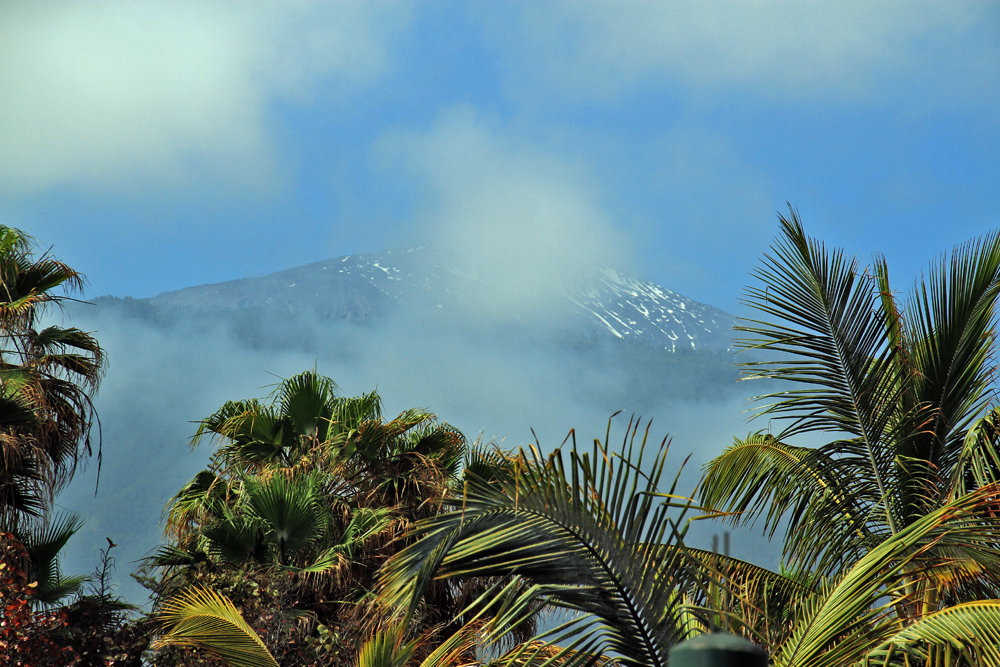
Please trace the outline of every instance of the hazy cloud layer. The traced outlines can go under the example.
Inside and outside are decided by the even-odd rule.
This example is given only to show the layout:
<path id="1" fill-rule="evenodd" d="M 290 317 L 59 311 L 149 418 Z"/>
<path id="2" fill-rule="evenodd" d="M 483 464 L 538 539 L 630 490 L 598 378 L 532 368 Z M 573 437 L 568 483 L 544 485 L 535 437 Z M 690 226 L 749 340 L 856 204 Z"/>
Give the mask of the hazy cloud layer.
<path id="1" fill-rule="evenodd" d="M 573 427 L 582 446 L 604 434 L 610 415 L 620 409 L 611 437 L 617 445 L 624 436 L 629 415 L 638 409 L 645 419 L 656 418 L 651 436 L 658 440 L 669 433 L 675 437 L 671 466 L 677 466 L 692 453 L 681 489 L 692 491 L 702 464 L 747 430 L 740 413 L 739 385 L 681 376 L 671 398 L 635 388 L 658 385 L 638 371 L 633 377 L 618 364 L 600 363 L 599 355 L 579 357 L 572 347 L 499 334 L 484 317 L 470 329 L 442 328 L 435 313 L 408 311 L 407 317 L 368 326 L 298 320 L 299 340 L 289 349 L 280 335 L 282 313 L 260 313 L 262 331 L 270 346 L 250 346 L 217 318 L 199 317 L 187 311 L 173 324 L 156 326 L 106 310 L 77 308 L 68 323 L 94 332 L 108 353 L 110 368 L 96 402 L 103 426 L 104 462 L 99 493 L 94 497 L 95 465 L 90 466 L 59 499 L 60 507 L 86 517 L 85 529 L 69 544 L 66 572 L 85 572 L 94 566 L 106 536 L 118 543 L 118 580 L 129 599 L 143 601 L 143 589 L 126 578 L 137 560 L 158 544 L 161 534 L 160 513 L 167 500 L 205 464 L 212 448 L 208 443 L 191 453 L 186 446 L 197 421 L 215 412 L 226 400 L 266 396 L 277 380 L 313 368 L 335 380 L 347 396 L 378 389 L 390 418 L 411 407 L 427 407 L 475 439 L 480 433 L 511 448 L 533 442 L 532 428 L 546 452 L 559 446 Z M 708 389 L 708 397 L 692 398 Z M 757 553 L 748 546 L 745 555 Z"/>
<path id="2" fill-rule="evenodd" d="M 358 1 L 333 3 L 307 2 L 212 3 L 191 1 L 54 3 L 10 2 L 0 7 L 0 152 L 0 193 L 25 194 L 61 184 L 82 185 L 115 192 L 203 186 L 205 178 L 216 186 L 237 184 L 273 189 L 281 171 L 278 149 L 267 125 L 268 104 L 276 99 L 303 101 L 314 95 L 321 80 L 335 100 L 378 77 L 387 68 L 390 40 L 407 24 L 407 5 L 390 0 L 377 2 Z"/>
<path id="3" fill-rule="evenodd" d="M 444 254 L 456 271 L 454 288 L 476 315 L 493 319 L 535 315 L 561 301 L 559 290 L 573 287 L 596 268 L 607 266 L 626 268 L 632 264 L 626 237 L 615 227 L 600 205 L 600 191 L 586 170 L 516 138 L 514 134 L 501 129 L 466 105 L 443 112 L 426 132 L 398 130 L 387 132 L 380 141 L 379 152 L 390 160 L 401 161 L 407 171 L 428 187 L 416 237 Z"/>
<path id="4" fill-rule="evenodd" d="M 997 5 L 984 2 L 872 2 L 833 0 L 822 2 L 775 1 L 633 2 L 563 0 L 544 3 L 522 2 L 518 13 L 496 7 L 479 13 L 502 59 L 512 65 L 515 92 L 537 98 L 551 95 L 552 88 L 571 95 L 616 102 L 646 87 L 662 85 L 665 81 L 683 84 L 692 92 L 718 92 L 735 87 L 782 99 L 869 99 L 883 87 L 929 75 L 945 98 L 959 93 L 967 103 L 982 104 L 978 83 L 985 71 L 997 72 L 1000 47 L 996 41 Z"/>

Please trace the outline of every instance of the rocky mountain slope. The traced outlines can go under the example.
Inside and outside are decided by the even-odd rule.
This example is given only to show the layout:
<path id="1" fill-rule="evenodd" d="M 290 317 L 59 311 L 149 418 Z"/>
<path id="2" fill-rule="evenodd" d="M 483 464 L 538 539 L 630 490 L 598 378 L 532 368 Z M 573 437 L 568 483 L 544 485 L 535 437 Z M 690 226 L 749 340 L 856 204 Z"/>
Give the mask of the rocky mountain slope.
<path id="1" fill-rule="evenodd" d="M 426 304 L 429 309 L 453 310 L 471 297 L 461 292 L 462 277 L 444 260 L 423 247 L 346 256 L 310 264 L 264 276 L 195 287 L 164 293 L 148 300 L 151 304 L 206 310 L 251 308 L 296 314 L 310 313 L 321 319 L 344 320 L 377 320 L 415 303 Z M 654 283 L 604 267 L 572 287 L 558 287 L 558 315 L 569 329 L 627 340 L 637 340 L 669 351 L 690 350 L 715 350 L 729 348 L 734 317 L 718 309 L 692 300 Z"/>

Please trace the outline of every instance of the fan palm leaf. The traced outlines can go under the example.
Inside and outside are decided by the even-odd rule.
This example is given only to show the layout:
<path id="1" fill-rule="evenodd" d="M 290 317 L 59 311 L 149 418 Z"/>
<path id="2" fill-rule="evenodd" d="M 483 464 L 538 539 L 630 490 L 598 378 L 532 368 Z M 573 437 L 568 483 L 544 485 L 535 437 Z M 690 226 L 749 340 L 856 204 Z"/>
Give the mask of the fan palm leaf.
<path id="1" fill-rule="evenodd" d="M 302 437 L 318 442 L 325 440 L 331 417 L 331 403 L 339 393 L 339 389 L 332 379 L 316 374 L 315 370 L 297 375 L 281 382 L 275 392 L 274 396 L 280 404 L 280 413 L 287 416 L 295 433 Z"/>
<path id="2" fill-rule="evenodd" d="M 277 563 L 287 566 L 292 555 L 321 536 L 326 526 L 326 519 L 321 507 L 321 498 L 317 492 L 317 480 L 315 474 L 295 479 L 288 479 L 281 475 L 274 475 L 266 479 L 244 478 L 244 499 L 252 515 L 260 519 L 267 532 L 268 538 L 277 545 Z"/>
<path id="3" fill-rule="evenodd" d="M 55 604 L 67 596 L 75 592 L 88 581 L 88 577 L 79 575 L 63 575 L 59 565 L 59 554 L 69 540 L 83 526 L 83 520 L 77 515 L 70 514 L 51 517 L 45 522 L 39 522 L 25 529 L 18 531 L 17 536 L 26 549 L 30 562 L 30 575 L 37 584 L 34 601 L 44 604 Z"/>

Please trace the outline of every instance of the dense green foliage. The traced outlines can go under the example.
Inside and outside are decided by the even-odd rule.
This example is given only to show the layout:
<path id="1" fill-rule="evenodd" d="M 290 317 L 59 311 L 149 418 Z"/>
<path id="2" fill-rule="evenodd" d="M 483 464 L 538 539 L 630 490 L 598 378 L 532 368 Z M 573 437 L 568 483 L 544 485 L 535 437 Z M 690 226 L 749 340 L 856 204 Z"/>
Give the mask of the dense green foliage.
<path id="1" fill-rule="evenodd" d="M 334 382 L 310 371 L 281 382 L 266 402 L 253 399 L 226 403 L 218 412 L 202 421 L 193 443 L 209 437 L 219 443 L 208 469 L 197 474 L 167 506 L 167 543 L 147 562 L 160 570 L 152 584 L 161 600 L 198 585 L 223 593 L 241 608 L 279 664 L 346 664 L 361 642 L 377 630 L 387 617 L 373 596 L 376 573 L 386 558 L 404 546 L 412 523 L 441 512 L 440 501 L 457 478 L 466 449 L 465 436 L 426 411 L 413 408 L 388 421 L 383 418 L 381 400 L 375 392 L 354 398 L 340 397 Z M 424 615 L 420 626 L 431 638 L 462 622 L 453 615 L 472 591 L 440 586 L 436 588 L 434 608 Z M 182 657 L 167 650 L 157 663 L 170 664 Z"/>

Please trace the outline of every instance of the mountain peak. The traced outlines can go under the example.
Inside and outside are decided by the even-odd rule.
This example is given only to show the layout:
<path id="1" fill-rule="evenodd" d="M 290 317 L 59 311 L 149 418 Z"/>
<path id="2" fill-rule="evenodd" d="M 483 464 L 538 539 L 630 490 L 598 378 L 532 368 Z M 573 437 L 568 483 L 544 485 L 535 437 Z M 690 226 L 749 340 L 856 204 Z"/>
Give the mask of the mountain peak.
<path id="1" fill-rule="evenodd" d="M 288 313 L 310 313 L 321 319 L 368 321 L 386 317 L 408 305 L 422 305 L 444 312 L 471 306 L 490 307 L 488 294 L 495 294 L 497 286 L 485 285 L 478 277 L 463 275 L 445 258 L 422 246 L 404 249 L 338 257 L 266 275 L 167 292 L 149 299 L 151 303 L 207 310 L 249 308 Z M 544 294 L 544 317 L 558 318 L 562 326 L 642 342 L 673 352 L 684 350 L 727 349 L 730 344 L 734 317 L 710 305 L 700 303 L 658 285 L 611 267 L 597 268 L 573 285 L 537 285 L 538 294 Z M 538 321 L 540 316 L 535 312 L 531 320 Z"/>

